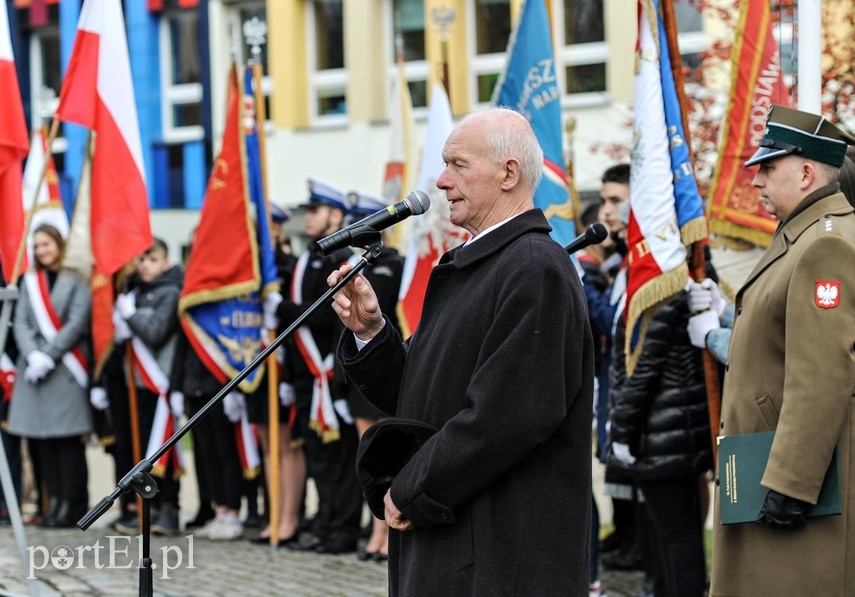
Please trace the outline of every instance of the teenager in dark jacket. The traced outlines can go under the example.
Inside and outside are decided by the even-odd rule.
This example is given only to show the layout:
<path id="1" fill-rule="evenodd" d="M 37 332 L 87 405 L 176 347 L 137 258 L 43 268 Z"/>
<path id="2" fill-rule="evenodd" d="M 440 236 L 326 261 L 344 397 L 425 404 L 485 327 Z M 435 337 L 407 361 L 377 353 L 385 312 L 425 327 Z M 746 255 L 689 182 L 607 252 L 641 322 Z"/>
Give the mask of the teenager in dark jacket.
<path id="1" fill-rule="evenodd" d="M 703 595 L 706 576 L 703 537 L 703 519 L 698 477 L 713 466 L 706 391 L 701 353 L 690 344 L 686 327 L 691 313 L 688 307 L 688 293 L 683 292 L 662 307 L 649 324 L 638 361 L 631 374 L 627 373 L 624 348 L 627 330 L 620 315 L 617 319 L 611 375 L 609 444 L 607 461 L 609 470 L 629 475 L 637 481 L 652 523 L 651 532 L 659 553 L 660 572 L 654 594 L 692 597 Z"/>

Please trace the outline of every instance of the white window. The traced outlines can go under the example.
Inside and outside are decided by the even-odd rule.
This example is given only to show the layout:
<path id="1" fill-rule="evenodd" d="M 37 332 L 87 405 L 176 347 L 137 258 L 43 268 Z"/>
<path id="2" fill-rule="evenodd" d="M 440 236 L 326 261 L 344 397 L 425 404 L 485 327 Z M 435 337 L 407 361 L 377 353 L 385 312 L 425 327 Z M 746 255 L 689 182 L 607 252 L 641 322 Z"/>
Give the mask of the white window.
<path id="1" fill-rule="evenodd" d="M 505 67 L 507 60 L 506 52 L 511 32 L 510 4 L 508 0 L 468 0 L 467 5 L 469 30 L 467 34 L 470 52 L 470 103 L 474 106 L 483 106 L 489 103 L 500 74 Z"/>
<path id="2" fill-rule="evenodd" d="M 402 55 L 404 62 L 404 69 L 413 105 L 416 110 L 426 107 L 429 99 L 427 86 L 428 66 L 426 59 L 425 36 L 425 13 L 424 0 L 390 0 L 391 28 L 389 36 L 391 42 L 388 46 L 389 79 L 397 78 L 396 60 L 398 53 Z"/>
<path id="3" fill-rule="evenodd" d="M 313 125 L 324 124 L 341 124 L 347 122 L 347 104 L 346 100 L 347 76 L 344 60 L 343 25 L 343 0 L 311 0 L 308 5 L 307 15 L 309 36 L 308 44 L 310 109 L 310 120 Z"/>
<path id="4" fill-rule="evenodd" d="M 562 103 L 565 107 L 601 104 L 607 101 L 606 94 L 606 65 L 608 54 L 608 48 L 605 42 L 605 30 L 603 0 L 563 0 L 559 7 L 559 20 L 562 26 L 554 28 L 556 39 L 559 80 L 563 81 L 564 99 Z"/>
<path id="5" fill-rule="evenodd" d="M 166 12 L 160 22 L 162 106 L 162 119 L 163 141 L 167 143 L 179 143 L 204 139 L 202 108 L 201 60 L 199 55 L 198 26 L 198 15 L 196 9 Z"/>

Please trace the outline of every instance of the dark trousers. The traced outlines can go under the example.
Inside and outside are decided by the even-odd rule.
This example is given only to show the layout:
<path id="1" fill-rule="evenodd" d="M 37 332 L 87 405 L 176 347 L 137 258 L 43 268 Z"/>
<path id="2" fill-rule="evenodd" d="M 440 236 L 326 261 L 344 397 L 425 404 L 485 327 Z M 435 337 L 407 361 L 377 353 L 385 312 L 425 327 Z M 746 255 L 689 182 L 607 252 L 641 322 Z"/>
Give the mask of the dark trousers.
<path id="1" fill-rule="evenodd" d="M 68 503 L 68 510 L 73 517 L 80 517 L 88 508 L 88 470 L 85 455 L 85 445 L 82 436 L 71 436 L 71 437 L 36 439 L 27 439 L 30 446 L 35 445 L 38 452 L 39 476 L 43 484 L 50 504 Z"/>
<path id="2" fill-rule="evenodd" d="M 322 539 L 356 540 L 359 535 L 362 512 L 362 492 L 356 474 L 356 452 L 359 440 L 355 425 L 347 424 L 339 417 L 340 429 L 340 439 L 324 444 L 319 435 L 308 426 L 311 396 L 297 395 L 298 417 L 299 417 L 304 439 L 303 447 L 307 462 L 308 473 L 314 480 L 320 501 L 314 523 L 314 533 Z"/>
<path id="3" fill-rule="evenodd" d="M 697 478 L 691 478 L 641 482 L 640 486 L 645 500 L 644 504 L 650 518 L 653 544 L 657 547 L 659 570 L 664 588 L 670 597 L 700 597 L 704 594 L 706 575 L 703 539 L 703 522 L 701 518 Z"/>
<path id="4" fill-rule="evenodd" d="M 238 455 L 235 432 L 235 424 L 228 420 L 221 405 L 216 405 L 206 416 L 199 420 L 193 430 L 194 448 L 203 470 L 210 493 L 210 497 L 217 506 L 222 506 L 234 510 L 240 509 L 243 492 L 243 480 L 242 469 Z M 189 416 L 195 415 L 213 396 L 193 396 L 187 402 Z"/>
<path id="5" fill-rule="evenodd" d="M 21 499 L 22 472 L 21 441 L 20 437 L 11 435 L 2 430 L 0 430 L 8 464 L 9 466 L 16 497 L 19 504 Z M 2 487 L 0 487 L 0 517 L 4 516 L 2 510 L 8 510 L 8 505 L 4 495 Z"/>

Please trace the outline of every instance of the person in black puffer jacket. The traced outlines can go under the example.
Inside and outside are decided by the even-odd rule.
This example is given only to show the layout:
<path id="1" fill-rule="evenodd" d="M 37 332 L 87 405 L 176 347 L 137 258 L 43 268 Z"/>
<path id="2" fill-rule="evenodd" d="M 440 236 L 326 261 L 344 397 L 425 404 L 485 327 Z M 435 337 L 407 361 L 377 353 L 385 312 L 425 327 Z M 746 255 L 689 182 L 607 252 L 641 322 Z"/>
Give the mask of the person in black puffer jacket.
<path id="1" fill-rule="evenodd" d="M 610 400 L 610 424 L 607 466 L 610 471 L 627 474 L 637 481 L 652 523 L 653 544 L 658 547 L 661 569 L 655 595 L 699 596 L 703 594 L 706 576 L 703 540 L 703 519 L 698 476 L 712 467 L 712 449 L 703 365 L 700 351 L 691 346 L 686 328 L 690 313 L 687 293 L 683 292 L 663 306 L 650 322 L 638 362 L 631 374 L 627 374 L 625 355 L 625 327 L 622 316 L 618 318 L 613 345 Z"/>

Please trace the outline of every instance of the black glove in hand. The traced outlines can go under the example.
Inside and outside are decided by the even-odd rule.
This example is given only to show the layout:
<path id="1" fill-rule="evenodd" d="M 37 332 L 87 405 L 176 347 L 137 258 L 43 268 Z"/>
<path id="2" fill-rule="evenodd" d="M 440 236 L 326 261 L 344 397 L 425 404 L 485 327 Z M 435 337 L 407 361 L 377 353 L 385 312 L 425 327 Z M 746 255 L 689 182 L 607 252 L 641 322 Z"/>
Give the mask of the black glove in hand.
<path id="1" fill-rule="evenodd" d="M 758 522 L 764 523 L 773 528 L 792 530 L 799 529 L 806 525 L 807 513 L 812 504 L 801 500 L 787 496 L 773 490 L 769 490 L 758 518 Z"/>

